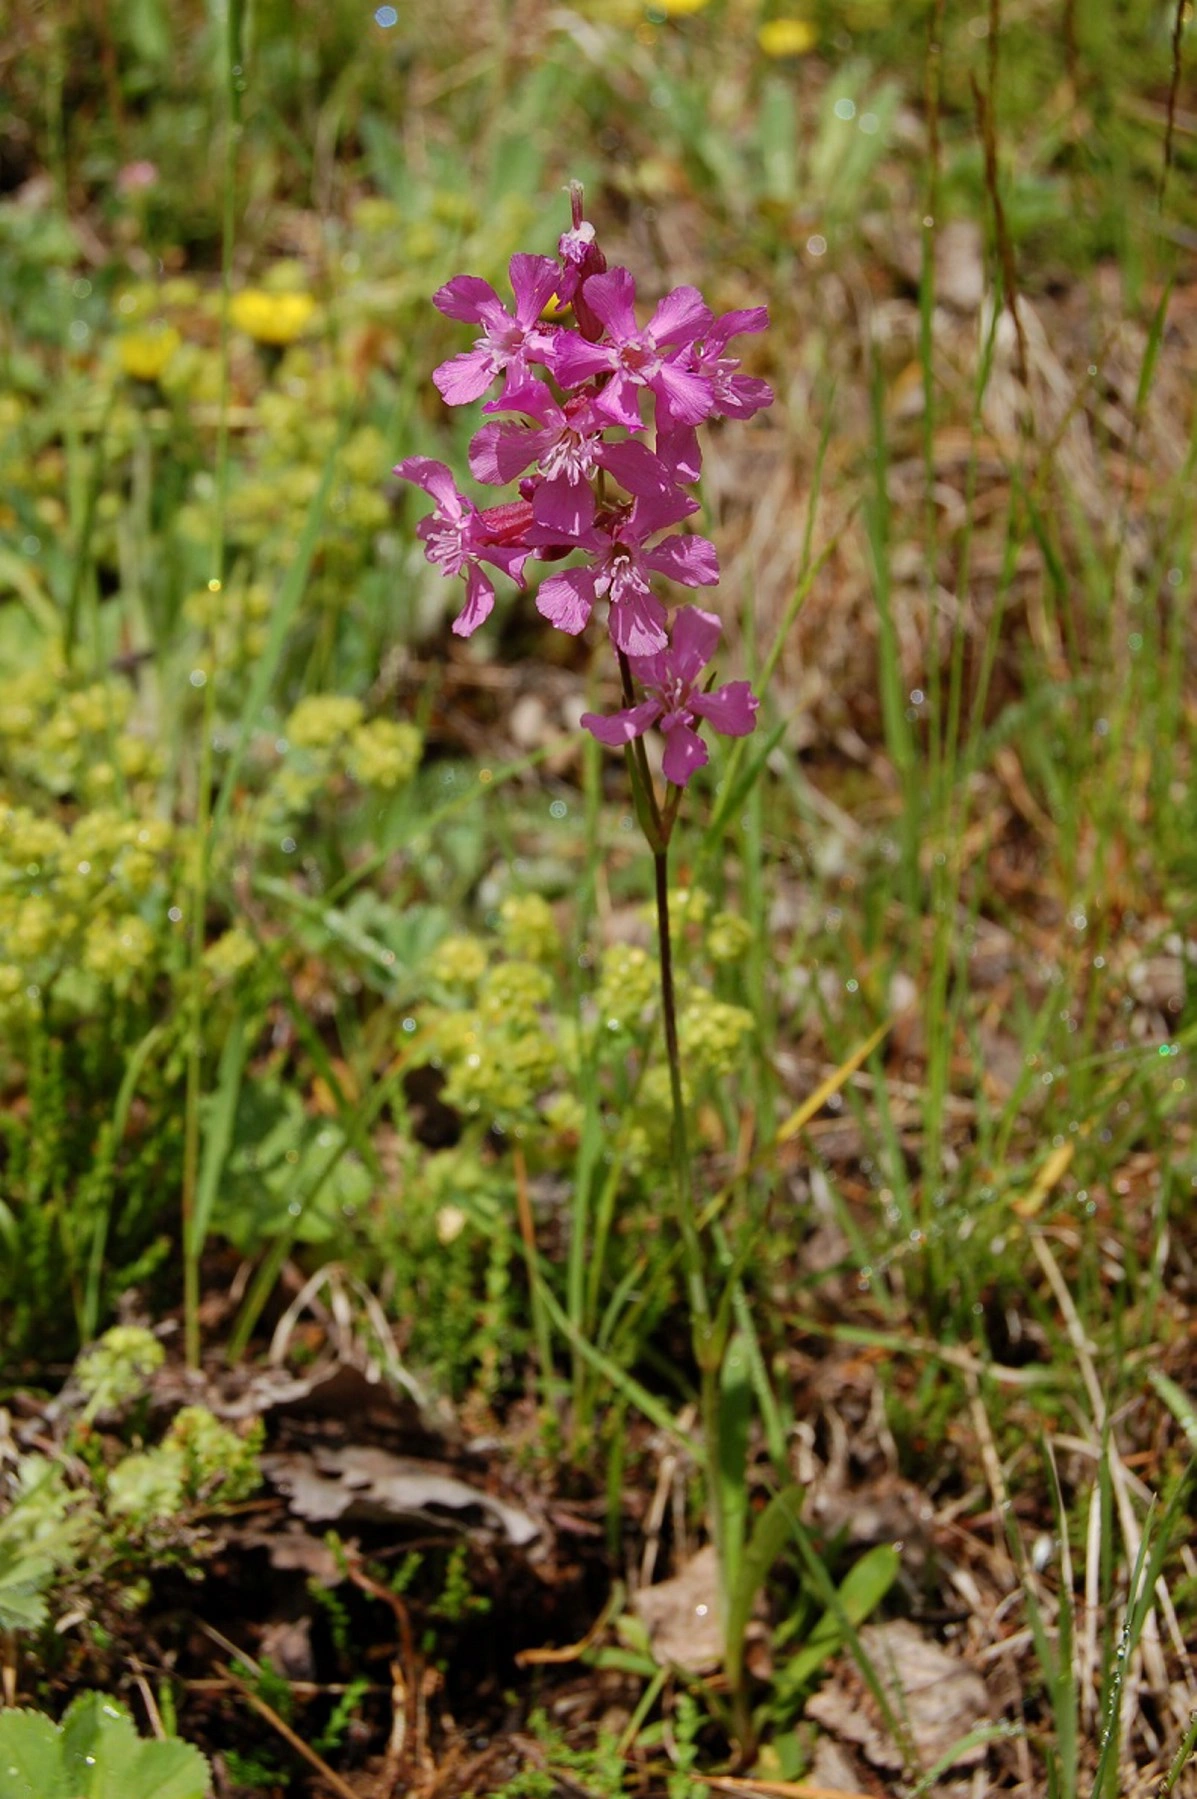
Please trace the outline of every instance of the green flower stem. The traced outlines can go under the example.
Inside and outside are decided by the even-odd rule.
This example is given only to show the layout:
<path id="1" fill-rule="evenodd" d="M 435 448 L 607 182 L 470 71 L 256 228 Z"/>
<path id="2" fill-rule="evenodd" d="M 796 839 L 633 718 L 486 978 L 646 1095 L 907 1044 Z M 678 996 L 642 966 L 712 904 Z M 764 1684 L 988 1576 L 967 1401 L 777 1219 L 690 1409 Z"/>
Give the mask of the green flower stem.
<path id="1" fill-rule="evenodd" d="M 208 884 L 213 832 L 212 801 L 213 729 L 215 717 L 214 665 L 204 693 L 196 801 L 195 850 L 191 893 L 190 980 L 181 1209 L 184 1291 L 183 1296 L 185 1357 L 189 1367 L 198 1367 L 200 1356 L 199 1310 L 201 1241 L 196 1241 L 195 1212 L 198 1181 L 203 1064 L 203 961 Z M 218 588 L 224 581 L 226 554 L 225 538 L 229 472 L 230 328 L 229 309 L 236 222 L 236 161 L 240 134 L 241 0 L 228 0 L 224 45 L 225 123 L 222 237 L 219 417 L 216 457 L 216 495 L 210 587 Z"/>
<path id="2" fill-rule="evenodd" d="M 626 757 L 637 817 L 653 856 L 663 1026 L 670 1081 L 672 1120 L 671 1136 L 674 1207 L 680 1240 L 695 1355 L 700 1371 L 701 1411 L 708 1499 L 714 1541 L 721 1566 L 726 1566 L 725 1535 L 719 1480 L 720 1458 L 719 1399 L 720 1336 L 707 1289 L 701 1233 L 696 1210 L 686 1124 L 674 978 L 669 901 L 668 848 L 682 798 L 682 789 L 669 785 L 663 809 L 657 799 L 643 741 L 639 737 L 626 747 Z M 626 655 L 618 653 L 625 704 L 634 702 L 632 672 Z"/>

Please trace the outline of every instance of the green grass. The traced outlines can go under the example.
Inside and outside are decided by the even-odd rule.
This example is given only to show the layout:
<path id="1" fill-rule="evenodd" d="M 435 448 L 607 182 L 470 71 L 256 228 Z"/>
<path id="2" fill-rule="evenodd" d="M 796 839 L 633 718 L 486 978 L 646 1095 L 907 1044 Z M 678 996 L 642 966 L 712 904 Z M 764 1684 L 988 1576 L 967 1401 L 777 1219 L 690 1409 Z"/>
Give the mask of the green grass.
<path id="1" fill-rule="evenodd" d="M 720 309 L 768 300 L 774 325 L 758 352 L 780 400 L 767 421 L 717 439 L 706 501 L 723 560 L 728 672 L 759 674 L 765 697 L 757 735 L 716 753 L 671 853 L 680 969 L 697 1006 L 747 1006 L 752 1028 L 691 1072 L 695 1196 L 722 1378 L 711 1482 L 725 1529 L 734 1690 L 756 1593 L 790 1658 L 694 1716 L 639 1651 L 649 1705 L 623 1743 L 627 1783 L 720 1763 L 729 1730 L 761 1740 L 762 1770 L 793 1779 L 811 1763 L 800 1708 L 835 1646 L 854 1652 L 916 1780 L 932 1778 L 857 1627 L 928 1604 L 868 1547 L 801 1522 L 787 1483 L 831 1459 L 835 1381 L 861 1406 L 859 1483 L 887 1465 L 969 1540 L 969 1649 L 1002 1661 L 1017 1692 L 987 1766 L 1071 1799 L 1168 1767 L 1187 1739 L 1178 1645 L 1194 1628 L 1179 1526 L 1189 1448 L 1193 992 L 1192 302 L 1181 257 L 1195 227 L 1191 124 L 1178 113 L 1163 204 L 1159 198 L 1173 69 L 1172 20 L 1160 8 L 815 7 L 812 53 L 779 63 L 757 49 L 755 6 L 722 0 L 684 16 L 596 0 L 565 14 L 411 5 L 389 29 L 361 9 L 229 8 L 222 32 L 201 8 L 148 0 L 99 25 L 70 5 L 25 21 L 3 122 L 13 190 L 0 204 L 0 1318 L 7 1382 L 48 1388 L 133 1289 L 151 1318 L 180 1318 L 188 1358 L 250 1363 L 265 1349 L 283 1274 L 333 1264 L 380 1298 L 408 1371 L 483 1429 L 518 1435 L 542 1482 L 609 1496 L 608 1541 L 620 1543 L 619 1485 L 650 1479 L 644 1431 L 685 1439 L 705 1381 L 689 1345 L 683 1261 L 667 1197 L 670 1149 L 644 857 L 621 767 L 570 727 L 608 682 L 600 645 L 555 638 L 513 603 L 461 647 L 389 466 L 417 452 L 463 467 L 471 420 L 445 414 L 428 377 L 461 340 L 429 296 L 460 269 L 498 281 L 513 250 L 552 250 L 576 176 L 608 246 L 649 292 L 694 280 Z M 231 297 L 257 287 L 282 339 L 286 293 L 312 299 L 292 341 L 253 340 Z M 966 304 L 942 249 L 959 226 L 988 293 Z M 503 905 L 533 894 L 552 908 L 530 940 Z M 939 1536 L 930 1607 L 959 1599 Z M 819 1084 L 849 1066 L 799 1130 L 783 1122 Z M 203 1329 L 201 1301 L 235 1282 L 237 1308 Z M 722 913 L 747 921 L 739 954 L 723 955 Z"/>

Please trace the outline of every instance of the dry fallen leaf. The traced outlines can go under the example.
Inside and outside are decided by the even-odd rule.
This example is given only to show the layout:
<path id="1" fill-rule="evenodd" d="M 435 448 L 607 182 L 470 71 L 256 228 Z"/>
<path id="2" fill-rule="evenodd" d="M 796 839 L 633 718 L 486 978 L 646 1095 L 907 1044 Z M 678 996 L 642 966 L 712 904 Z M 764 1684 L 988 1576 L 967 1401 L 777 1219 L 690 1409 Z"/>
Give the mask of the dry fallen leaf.
<path id="1" fill-rule="evenodd" d="M 718 1562 L 715 1549 L 710 1545 L 699 1551 L 676 1576 L 639 1591 L 632 1604 L 647 1628 L 654 1657 L 660 1662 L 670 1662 L 693 1673 L 707 1673 L 720 1665 L 723 1652 L 723 1632 L 720 1618 Z"/>
<path id="2" fill-rule="evenodd" d="M 478 1512 L 492 1527 L 498 1525 L 512 1545 L 523 1546 L 539 1535 L 539 1526 L 527 1513 L 423 1460 L 397 1456 L 379 1448 L 352 1447 L 270 1455 L 262 1457 L 263 1470 L 272 1483 L 287 1495 L 292 1512 L 309 1520 L 414 1518 L 431 1525 L 445 1525 L 445 1513 Z M 454 1520 L 461 1528 L 467 1521 L 459 1516 Z"/>
<path id="3" fill-rule="evenodd" d="M 992 1715 L 989 1693 L 979 1675 L 958 1655 L 941 1646 L 905 1619 L 861 1629 L 861 1642 L 899 1720 L 905 1721 L 917 1760 L 925 1769 L 950 1752 L 972 1729 Z M 807 1703 L 806 1713 L 841 1741 L 857 1745 L 875 1769 L 901 1771 L 906 1760 L 854 1666 L 841 1662 L 835 1676 Z M 985 1745 L 975 1745 L 953 1758 L 952 1767 L 973 1767 L 986 1758 Z"/>

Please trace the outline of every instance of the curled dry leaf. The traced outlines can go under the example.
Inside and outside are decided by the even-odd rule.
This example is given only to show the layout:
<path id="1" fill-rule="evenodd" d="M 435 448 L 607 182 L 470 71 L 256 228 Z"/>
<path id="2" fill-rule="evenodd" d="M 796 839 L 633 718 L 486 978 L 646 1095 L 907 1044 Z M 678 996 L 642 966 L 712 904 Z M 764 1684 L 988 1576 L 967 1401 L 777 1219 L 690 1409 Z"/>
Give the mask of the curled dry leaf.
<path id="1" fill-rule="evenodd" d="M 313 1454 L 294 1452 L 263 1456 L 261 1466 L 272 1483 L 287 1495 L 292 1512 L 312 1522 L 401 1518 L 417 1519 L 428 1525 L 445 1525 L 447 1512 L 460 1529 L 467 1525 L 469 1512 L 478 1513 L 490 1528 L 498 1527 L 513 1546 L 524 1546 L 539 1536 L 539 1526 L 526 1512 L 454 1476 L 435 1464 L 369 1447 L 351 1447 L 340 1449 L 317 1449 Z"/>

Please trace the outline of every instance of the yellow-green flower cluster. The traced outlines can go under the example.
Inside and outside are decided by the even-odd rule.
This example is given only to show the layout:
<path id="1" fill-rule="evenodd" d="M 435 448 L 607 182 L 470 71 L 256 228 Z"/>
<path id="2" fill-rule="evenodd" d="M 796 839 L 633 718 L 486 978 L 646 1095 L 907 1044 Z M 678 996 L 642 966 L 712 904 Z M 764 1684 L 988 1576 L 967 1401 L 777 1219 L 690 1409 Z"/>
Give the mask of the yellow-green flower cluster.
<path id="1" fill-rule="evenodd" d="M 363 704 L 353 696 L 314 693 L 299 701 L 284 725 L 286 759 L 273 780 L 267 811 L 293 815 L 308 810 L 321 795 L 347 778 L 360 787 L 378 792 L 392 792 L 412 778 L 418 769 L 423 744 L 418 729 L 408 722 L 385 719 L 365 720 Z"/>
<path id="2" fill-rule="evenodd" d="M 141 982 L 158 958 L 158 940 L 142 909 L 161 894 L 169 878 L 169 856 L 176 846 L 176 834 L 165 820 L 129 818 L 110 808 L 99 807 L 80 816 L 71 830 L 29 808 L 0 805 L 0 1010 L 10 1019 L 28 1010 L 28 1002 L 65 970 L 80 970 L 112 991 L 124 994 Z"/>
<path id="3" fill-rule="evenodd" d="M 428 1054 L 446 1071 L 445 1102 L 471 1115 L 480 1115 L 501 1123 L 526 1115 L 561 1073 L 561 1052 L 550 1027 L 549 1005 L 553 994 L 553 980 L 545 969 L 530 961 L 518 959 L 490 962 L 485 944 L 476 937 L 458 936 L 445 938 L 429 958 L 428 973 L 441 987 L 476 999 L 468 1009 L 443 1011 L 435 1017 L 428 1039 Z"/>
<path id="4" fill-rule="evenodd" d="M 54 657 L 0 682 L 0 762 L 18 779 L 55 793 L 94 801 L 110 798 L 120 786 L 135 787 L 158 780 L 162 761 L 147 740 L 127 729 L 133 699 L 129 689 L 114 681 L 73 686 L 65 669 Z"/>
<path id="5" fill-rule="evenodd" d="M 552 909 L 542 896 L 536 894 L 508 895 L 500 905 L 498 931 L 500 942 L 508 955 L 532 962 L 551 962 L 560 952 L 560 937 Z"/>
<path id="6" fill-rule="evenodd" d="M 345 767 L 351 778 L 361 786 L 384 792 L 391 792 L 406 784 L 418 770 L 422 747 L 420 732 L 410 722 L 379 718 L 359 724 L 351 731 L 345 757 Z"/>
<path id="7" fill-rule="evenodd" d="M 445 937 L 432 953 L 427 964 L 427 972 L 433 981 L 453 991 L 472 991 L 485 974 L 488 964 L 486 947 L 480 939 L 470 935 L 462 934 Z"/>
<path id="8" fill-rule="evenodd" d="M 656 961 L 640 946 L 618 943 L 602 951 L 596 998 L 599 1032 L 615 1034 L 636 1032 L 641 1028 L 647 1011 L 656 1001 L 659 991 L 659 976 Z"/>
<path id="9" fill-rule="evenodd" d="M 268 585 L 258 581 L 221 583 L 214 581 L 188 595 L 183 604 L 184 617 L 208 637 L 207 651 L 221 669 L 243 668 L 261 656 L 266 647 L 272 600 Z"/>
<path id="10" fill-rule="evenodd" d="M 743 1047 L 754 1028 L 753 1014 L 746 1009 L 720 1000 L 704 990 L 696 988 L 690 990 L 679 1019 L 680 1048 L 684 1066 L 695 1072 L 720 1077 L 730 1074 L 735 1067 Z"/>
<path id="11" fill-rule="evenodd" d="M 753 939 L 753 929 L 740 914 L 720 910 L 711 920 L 707 930 L 706 949 L 712 961 L 718 964 L 729 964 L 741 960 L 746 953 Z"/>

